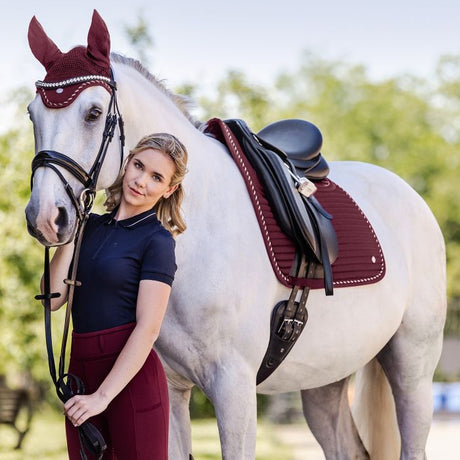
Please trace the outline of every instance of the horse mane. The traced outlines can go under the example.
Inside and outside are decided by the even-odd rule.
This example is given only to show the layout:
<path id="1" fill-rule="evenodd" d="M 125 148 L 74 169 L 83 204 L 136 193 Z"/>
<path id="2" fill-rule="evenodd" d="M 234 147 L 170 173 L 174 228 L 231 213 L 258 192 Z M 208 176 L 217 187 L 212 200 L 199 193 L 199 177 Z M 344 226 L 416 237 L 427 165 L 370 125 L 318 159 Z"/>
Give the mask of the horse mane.
<path id="1" fill-rule="evenodd" d="M 188 120 L 198 129 L 204 124 L 191 115 L 189 109 L 195 107 L 195 103 L 191 98 L 184 95 L 177 94 L 168 89 L 163 82 L 155 77 L 144 65 L 134 58 L 127 57 L 117 53 L 111 52 L 111 62 L 121 63 L 134 69 L 151 82 L 176 105 Z"/>

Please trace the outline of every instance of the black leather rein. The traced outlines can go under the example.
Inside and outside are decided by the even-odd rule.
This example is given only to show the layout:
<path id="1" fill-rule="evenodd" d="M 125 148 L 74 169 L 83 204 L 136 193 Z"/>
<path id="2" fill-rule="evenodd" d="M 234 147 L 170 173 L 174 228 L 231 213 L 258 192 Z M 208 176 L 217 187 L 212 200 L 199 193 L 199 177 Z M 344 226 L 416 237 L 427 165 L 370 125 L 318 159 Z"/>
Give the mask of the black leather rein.
<path id="1" fill-rule="evenodd" d="M 64 403 L 76 394 L 85 394 L 85 388 L 80 378 L 65 372 L 65 355 L 75 286 L 82 285 L 76 278 L 77 268 L 83 231 L 92 209 L 96 192 L 97 181 L 110 143 L 113 137 L 117 124 L 120 132 L 120 170 L 123 162 L 124 138 L 123 120 L 118 107 L 116 96 L 116 84 L 112 77 L 110 84 L 112 91 L 101 144 L 95 160 L 89 172 L 85 171 L 77 162 L 65 154 L 51 150 L 43 150 L 37 153 L 32 162 L 31 190 L 33 186 L 33 180 L 36 170 L 41 167 L 47 167 L 53 170 L 61 180 L 69 197 L 74 205 L 77 215 L 77 224 L 74 239 L 74 250 L 70 278 L 63 281 L 68 285 L 68 293 L 60 355 L 58 373 L 56 371 L 52 341 L 51 314 L 51 299 L 59 297 L 60 293 L 52 293 L 50 286 L 50 275 L 49 246 L 45 246 L 44 273 L 44 285 L 42 294 L 35 296 L 36 300 L 41 300 L 44 306 L 46 344 L 50 374 L 56 389 L 59 399 Z M 90 422 L 86 421 L 78 427 L 81 448 L 80 453 L 82 460 L 86 460 L 85 447 L 100 460 L 107 446 L 101 434 Z M 74 191 L 59 168 L 63 168 L 71 173 L 84 187 L 78 199 Z M 36 82 L 38 87 L 44 83 Z"/>

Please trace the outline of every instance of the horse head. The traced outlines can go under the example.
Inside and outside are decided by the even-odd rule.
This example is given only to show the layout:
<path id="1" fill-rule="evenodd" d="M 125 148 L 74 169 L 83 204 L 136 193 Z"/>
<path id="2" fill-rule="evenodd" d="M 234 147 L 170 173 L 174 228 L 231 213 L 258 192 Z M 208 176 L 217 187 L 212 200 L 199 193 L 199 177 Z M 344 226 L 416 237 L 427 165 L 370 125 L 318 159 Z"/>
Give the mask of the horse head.
<path id="1" fill-rule="evenodd" d="M 46 72 L 45 80 L 36 82 L 37 94 L 28 109 L 34 128 L 35 146 L 35 157 L 33 162 L 32 191 L 26 210 L 26 216 L 29 233 L 45 245 L 58 245 L 68 243 L 73 237 L 81 210 L 80 202 L 82 194 L 87 188 L 102 189 L 108 187 L 115 181 L 120 168 L 120 154 L 110 154 L 111 150 L 120 149 L 118 142 L 109 144 L 119 117 L 115 93 L 116 87 L 111 76 L 110 61 L 110 37 L 106 25 L 98 13 L 94 11 L 86 46 L 78 46 L 65 53 L 61 52 L 54 42 L 49 38 L 35 17 L 30 22 L 28 36 L 29 44 L 34 55 L 45 68 Z M 107 150 L 110 161 L 103 161 Z"/>

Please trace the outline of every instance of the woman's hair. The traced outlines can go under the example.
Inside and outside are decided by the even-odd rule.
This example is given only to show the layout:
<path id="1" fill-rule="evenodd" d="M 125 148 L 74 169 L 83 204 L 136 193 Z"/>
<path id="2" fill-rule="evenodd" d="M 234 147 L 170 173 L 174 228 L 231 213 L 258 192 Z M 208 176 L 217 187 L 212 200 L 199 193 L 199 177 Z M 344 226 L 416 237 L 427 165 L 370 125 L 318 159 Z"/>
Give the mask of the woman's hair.
<path id="1" fill-rule="evenodd" d="M 158 218 L 162 225 L 175 236 L 185 231 L 186 225 L 181 214 L 181 206 L 184 195 L 182 181 L 187 171 L 187 159 L 188 155 L 185 147 L 176 137 L 171 134 L 165 133 L 158 133 L 144 136 L 129 154 L 117 179 L 106 191 L 107 198 L 104 204 L 108 211 L 113 210 L 120 202 L 122 194 L 123 180 L 126 166 L 136 153 L 149 149 L 158 150 L 169 156 L 175 165 L 175 171 L 171 179 L 170 186 L 178 185 L 178 188 L 167 198 L 162 197 L 156 204 L 154 208 Z"/>

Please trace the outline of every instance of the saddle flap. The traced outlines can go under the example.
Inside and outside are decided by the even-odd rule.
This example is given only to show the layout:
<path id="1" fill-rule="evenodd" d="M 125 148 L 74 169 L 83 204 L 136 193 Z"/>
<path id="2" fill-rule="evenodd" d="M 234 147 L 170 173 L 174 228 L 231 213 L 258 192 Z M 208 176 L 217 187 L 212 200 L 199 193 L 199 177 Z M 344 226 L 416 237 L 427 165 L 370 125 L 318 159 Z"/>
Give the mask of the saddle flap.
<path id="1" fill-rule="evenodd" d="M 265 187 L 267 198 L 280 225 L 284 232 L 295 241 L 298 248 L 306 255 L 313 253 L 320 263 L 324 263 L 326 258 L 330 264 L 334 261 L 337 255 L 337 244 L 333 227 L 329 216 L 322 209 L 317 201 L 313 202 L 299 193 L 295 186 L 290 173 L 295 170 L 286 157 L 275 148 L 269 148 L 264 141 L 260 142 L 255 134 L 251 132 L 243 120 L 226 120 L 225 124 L 229 127 L 238 140 L 248 160 L 256 171 Z"/>

